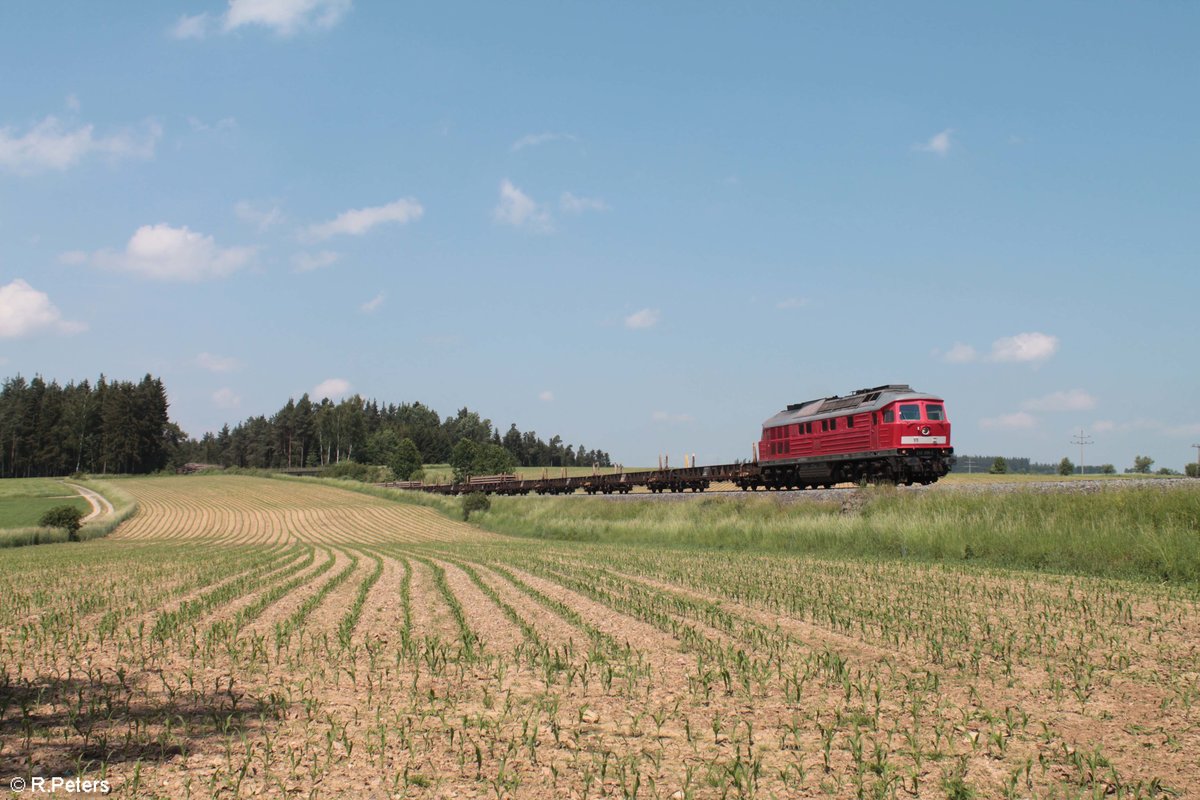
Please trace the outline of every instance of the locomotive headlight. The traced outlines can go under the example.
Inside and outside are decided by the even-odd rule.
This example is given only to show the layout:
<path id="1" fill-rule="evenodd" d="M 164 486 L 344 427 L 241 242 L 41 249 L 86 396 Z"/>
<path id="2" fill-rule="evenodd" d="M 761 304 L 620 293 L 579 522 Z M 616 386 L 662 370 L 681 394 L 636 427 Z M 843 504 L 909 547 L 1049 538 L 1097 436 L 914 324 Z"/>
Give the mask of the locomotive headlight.
<path id="1" fill-rule="evenodd" d="M 921 426 L 920 431 L 921 435 L 926 436 L 930 435 L 930 430 L 929 426 Z"/>

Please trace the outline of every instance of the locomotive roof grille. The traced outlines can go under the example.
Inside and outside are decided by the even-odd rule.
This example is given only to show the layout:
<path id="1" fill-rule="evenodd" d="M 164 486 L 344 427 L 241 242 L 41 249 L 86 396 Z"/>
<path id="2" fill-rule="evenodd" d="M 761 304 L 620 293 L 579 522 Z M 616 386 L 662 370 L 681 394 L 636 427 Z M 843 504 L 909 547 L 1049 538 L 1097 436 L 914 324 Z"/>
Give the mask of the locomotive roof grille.
<path id="1" fill-rule="evenodd" d="M 764 428 L 788 424 L 801 420 L 809 420 L 832 417 L 854 409 L 861 409 L 864 413 L 900 399 L 927 400 L 941 400 L 936 396 L 915 392 L 908 384 L 889 384 L 870 388 L 861 389 L 845 396 L 833 396 L 811 400 L 803 403 L 789 404 L 785 409 L 764 422 Z"/>
<path id="2" fill-rule="evenodd" d="M 788 405 L 787 410 L 792 411 L 821 402 L 820 410 L 823 412 L 855 407 L 877 400 L 884 391 L 899 392 L 913 392 L 911 386 L 904 384 L 892 384 L 858 390 L 846 396 L 834 396 Z"/>

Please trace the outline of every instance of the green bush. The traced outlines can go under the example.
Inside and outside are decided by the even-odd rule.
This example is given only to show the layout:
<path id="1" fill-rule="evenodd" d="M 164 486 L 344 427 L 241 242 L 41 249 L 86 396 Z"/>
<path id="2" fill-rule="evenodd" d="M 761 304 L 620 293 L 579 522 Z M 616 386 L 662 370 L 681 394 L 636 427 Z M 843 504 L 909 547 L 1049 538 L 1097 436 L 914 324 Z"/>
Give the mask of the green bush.
<path id="1" fill-rule="evenodd" d="M 462 517 L 464 521 L 468 521 L 471 513 L 475 512 L 488 511 L 491 507 L 491 502 L 489 497 L 483 492 L 471 492 L 462 495 Z"/>
<path id="2" fill-rule="evenodd" d="M 60 505 L 47 510 L 40 519 L 39 524 L 44 527 L 63 529 L 67 531 L 68 541 L 79 541 L 78 531 L 82 526 L 82 520 L 84 513 L 81 509 L 67 505 Z"/>
<path id="3" fill-rule="evenodd" d="M 328 466 L 321 470 L 320 477 L 359 481 L 366 483 L 379 483 L 391 481 L 395 477 L 390 467 L 365 464 L 353 461 L 343 461 Z"/>

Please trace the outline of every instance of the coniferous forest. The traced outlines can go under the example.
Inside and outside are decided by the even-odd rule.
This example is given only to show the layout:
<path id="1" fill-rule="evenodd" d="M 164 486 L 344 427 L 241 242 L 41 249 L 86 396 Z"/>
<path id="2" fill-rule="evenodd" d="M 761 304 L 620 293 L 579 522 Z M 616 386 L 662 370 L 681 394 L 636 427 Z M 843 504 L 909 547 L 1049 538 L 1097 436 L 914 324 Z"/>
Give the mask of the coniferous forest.
<path id="1" fill-rule="evenodd" d="M 0 391 L 0 477 L 27 477 L 61 475 L 79 472 L 102 474 L 143 474 L 199 462 L 227 467 L 274 469 L 324 466 L 350 461 L 368 464 L 387 464 L 406 439 L 412 442 L 424 463 L 447 463 L 455 446 L 464 440 L 505 450 L 515 464 L 526 466 L 612 466 L 609 453 L 579 445 L 565 445 L 559 435 L 543 441 L 534 431 L 520 431 L 514 423 L 504 432 L 467 407 L 444 419 L 424 403 L 383 404 L 355 395 L 336 403 L 326 398 L 315 402 L 306 395 L 288 402 L 271 417 L 259 415 L 198 438 L 190 438 L 169 418 L 167 393 L 162 381 L 147 374 L 140 382 L 99 380 L 63 384 L 37 376 L 29 381 L 19 376 L 5 380 Z"/>

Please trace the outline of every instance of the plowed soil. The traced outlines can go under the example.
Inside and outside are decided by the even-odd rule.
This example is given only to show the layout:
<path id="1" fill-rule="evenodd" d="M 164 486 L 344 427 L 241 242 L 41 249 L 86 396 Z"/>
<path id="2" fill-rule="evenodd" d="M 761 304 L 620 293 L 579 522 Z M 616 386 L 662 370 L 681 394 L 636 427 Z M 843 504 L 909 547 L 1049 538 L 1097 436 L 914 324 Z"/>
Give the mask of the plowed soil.
<path id="1" fill-rule="evenodd" d="M 1193 589 L 936 565 L 840 562 L 778 556 L 535 542 L 492 535 L 423 507 L 298 481 L 206 476 L 123 481 L 141 505 L 137 514 L 107 539 L 6 552 L 0 570 L 0 777 L 105 777 L 118 797 L 718 798 L 749 797 L 1187 797 L 1200 781 L 1200 605 Z"/>

